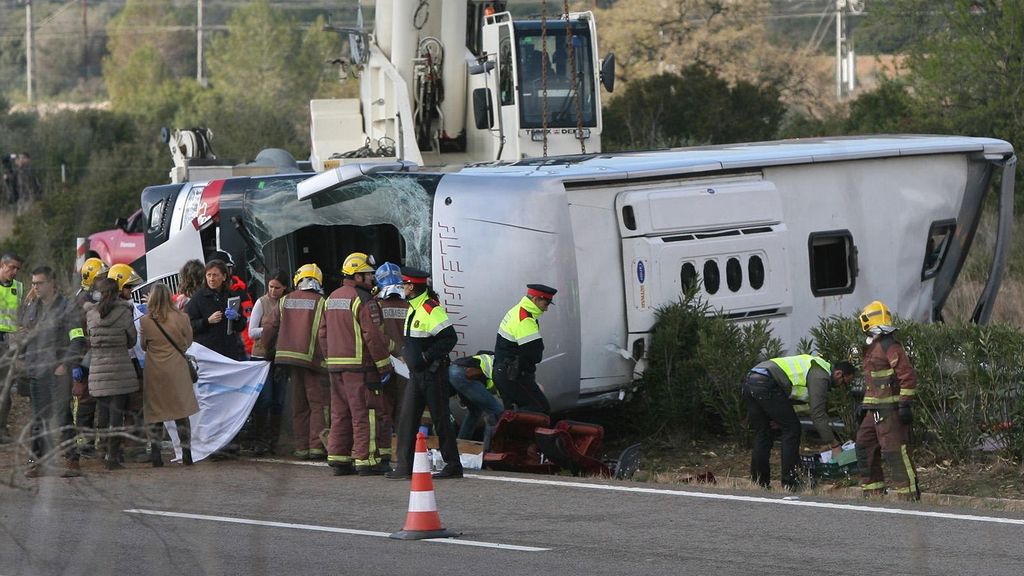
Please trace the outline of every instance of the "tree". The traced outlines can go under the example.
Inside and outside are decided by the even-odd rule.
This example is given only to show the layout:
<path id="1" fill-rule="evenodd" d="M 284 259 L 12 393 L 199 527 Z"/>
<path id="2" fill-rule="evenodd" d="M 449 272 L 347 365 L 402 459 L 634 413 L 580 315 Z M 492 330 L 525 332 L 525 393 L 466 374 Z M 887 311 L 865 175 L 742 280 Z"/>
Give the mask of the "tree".
<path id="1" fill-rule="evenodd" d="M 741 2 L 729 2 L 721 0 L 618 0 L 608 9 L 596 12 L 601 51 L 615 51 L 617 62 L 617 80 L 625 83 L 665 72 L 678 73 L 691 64 L 705 65 L 715 70 L 731 85 L 741 80 L 757 86 L 772 86 L 777 88 L 785 100 L 792 104 L 817 109 L 822 101 L 821 92 L 828 84 L 815 75 L 806 55 L 771 43 L 770 32 L 765 25 L 770 7 L 769 0 L 749 0 Z"/>
<path id="2" fill-rule="evenodd" d="M 607 105 L 604 112 L 605 126 L 603 135 L 606 149 L 646 149 L 686 145 L 711 144 L 770 139 L 775 135 L 785 111 L 777 89 L 771 87 L 763 88 L 741 81 L 732 86 L 708 66 L 694 64 L 687 67 L 679 74 L 662 74 L 631 82 L 622 95 Z"/>

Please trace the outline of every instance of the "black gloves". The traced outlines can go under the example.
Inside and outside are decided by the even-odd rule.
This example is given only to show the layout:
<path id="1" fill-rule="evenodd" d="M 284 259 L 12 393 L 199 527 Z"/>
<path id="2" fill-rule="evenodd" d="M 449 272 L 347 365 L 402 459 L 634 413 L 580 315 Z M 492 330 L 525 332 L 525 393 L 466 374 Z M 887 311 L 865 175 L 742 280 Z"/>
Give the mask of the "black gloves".
<path id="1" fill-rule="evenodd" d="M 862 406 L 861 406 L 856 409 L 855 416 L 855 422 L 859 425 L 862 421 L 866 415 L 868 410 Z"/>
<path id="2" fill-rule="evenodd" d="M 419 372 L 425 370 L 428 364 L 426 359 L 422 353 L 418 353 L 413 356 L 413 361 L 411 366 L 412 370 Z"/>
<path id="3" fill-rule="evenodd" d="M 908 425 L 912 424 L 913 420 L 913 415 L 910 403 L 900 403 L 898 410 L 898 415 L 900 420 L 903 424 Z"/>

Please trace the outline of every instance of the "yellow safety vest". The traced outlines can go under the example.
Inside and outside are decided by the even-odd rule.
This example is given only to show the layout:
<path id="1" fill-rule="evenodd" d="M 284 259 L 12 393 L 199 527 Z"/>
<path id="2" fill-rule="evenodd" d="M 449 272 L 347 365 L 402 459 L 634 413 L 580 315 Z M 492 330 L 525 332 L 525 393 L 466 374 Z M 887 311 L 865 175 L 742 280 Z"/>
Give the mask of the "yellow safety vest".
<path id="1" fill-rule="evenodd" d="M 443 306 L 428 303 L 428 294 L 426 291 L 409 301 L 409 307 L 406 317 L 406 336 L 414 338 L 428 338 L 436 335 L 446 328 L 452 325 Z"/>
<path id="2" fill-rule="evenodd" d="M 503 318 L 497 333 L 503 338 L 520 346 L 541 338 L 538 319 L 542 312 L 528 297 L 524 296 L 518 304 L 510 309 Z"/>
<path id="3" fill-rule="evenodd" d="M 12 333 L 17 331 L 18 327 L 18 320 L 17 315 L 24 296 L 24 288 L 22 283 L 17 280 L 13 280 L 10 286 L 6 286 L 0 285 L 0 332 L 7 332 Z"/>
<path id="4" fill-rule="evenodd" d="M 493 393 L 495 394 L 493 376 L 493 356 L 488 354 L 481 354 L 473 356 L 479 361 L 480 369 L 483 373 L 486 379 L 486 388 Z"/>
<path id="5" fill-rule="evenodd" d="M 831 375 L 831 365 L 822 358 L 811 355 L 799 355 L 770 359 L 783 370 L 790 381 L 792 388 L 790 395 L 790 399 L 805 403 L 808 402 L 807 374 L 811 367 L 816 364 L 824 370 L 827 374 Z"/>

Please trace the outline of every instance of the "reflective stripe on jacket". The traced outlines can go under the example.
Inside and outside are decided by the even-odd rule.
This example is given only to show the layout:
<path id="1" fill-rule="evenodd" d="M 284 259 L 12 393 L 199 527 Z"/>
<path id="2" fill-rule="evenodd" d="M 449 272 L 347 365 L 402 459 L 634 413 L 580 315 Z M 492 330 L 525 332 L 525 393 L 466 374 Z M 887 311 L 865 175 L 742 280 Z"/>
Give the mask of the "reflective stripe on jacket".
<path id="1" fill-rule="evenodd" d="M 390 358 L 388 341 L 382 329 L 382 315 L 378 303 L 364 290 L 360 290 L 352 279 L 344 278 L 342 286 L 333 292 L 326 300 L 325 310 L 318 334 L 329 371 L 390 371 Z"/>
<path id="2" fill-rule="evenodd" d="M 916 393 L 917 377 L 904 348 L 891 334 L 884 334 L 876 338 L 863 349 L 863 371 L 865 390 L 863 406 L 870 409 L 882 407 L 894 407 L 901 402 L 909 402 Z"/>
<path id="3" fill-rule="evenodd" d="M 521 300 L 506 313 L 499 327 L 495 344 L 495 362 L 501 365 L 511 361 L 514 357 L 518 357 L 518 370 L 520 374 L 534 374 L 536 364 L 542 360 L 544 347 L 539 328 L 539 316 L 543 313 L 529 298 L 524 296 Z"/>
<path id="4" fill-rule="evenodd" d="M 807 373 L 813 365 L 817 365 L 830 375 L 832 371 L 830 363 L 819 357 L 811 355 L 797 355 L 770 359 L 771 361 L 780 367 L 791 383 L 790 399 L 804 403 L 808 402 Z"/>
<path id="5" fill-rule="evenodd" d="M 324 309 L 324 297 L 315 291 L 299 290 L 286 295 L 280 299 L 277 341 L 275 359 L 275 363 L 312 368 L 322 368 L 322 351 L 317 348 L 317 332 Z"/>

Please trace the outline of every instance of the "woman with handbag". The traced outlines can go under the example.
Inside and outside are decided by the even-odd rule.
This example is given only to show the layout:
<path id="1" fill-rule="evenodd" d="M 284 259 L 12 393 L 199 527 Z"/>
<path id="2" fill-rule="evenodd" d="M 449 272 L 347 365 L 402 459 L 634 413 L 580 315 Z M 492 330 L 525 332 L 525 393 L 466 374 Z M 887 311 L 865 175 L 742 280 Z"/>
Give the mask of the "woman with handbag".
<path id="1" fill-rule="evenodd" d="M 163 422 L 174 420 L 182 448 L 182 463 L 187 466 L 193 464 L 190 443 L 191 434 L 189 416 L 200 411 L 194 390 L 191 363 L 184 351 L 193 343 L 192 331 L 188 316 L 176 308 L 172 301 L 169 287 L 157 282 L 150 290 L 147 302 L 147 311 L 140 321 L 142 346 L 146 353 L 143 393 L 143 412 L 146 423 L 158 432 Z M 155 447 L 154 453 L 159 454 L 159 449 Z M 157 463 L 154 458 L 154 466 L 162 465 Z"/>
<path id="2" fill-rule="evenodd" d="M 107 448 L 104 467 L 108 470 L 122 469 L 120 458 L 122 439 L 117 428 L 123 427 L 130 394 L 139 390 L 139 384 L 129 351 L 136 344 L 137 333 L 133 319 L 133 311 L 131 302 L 121 299 L 118 281 L 108 278 L 98 278 L 93 285 L 94 290 L 99 293 L 99 302 L 84 305 L 88 330 L 91 357 L 89 379 L 89 392 L 109 414 L 110 431 L 107 436 Z"/>

